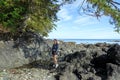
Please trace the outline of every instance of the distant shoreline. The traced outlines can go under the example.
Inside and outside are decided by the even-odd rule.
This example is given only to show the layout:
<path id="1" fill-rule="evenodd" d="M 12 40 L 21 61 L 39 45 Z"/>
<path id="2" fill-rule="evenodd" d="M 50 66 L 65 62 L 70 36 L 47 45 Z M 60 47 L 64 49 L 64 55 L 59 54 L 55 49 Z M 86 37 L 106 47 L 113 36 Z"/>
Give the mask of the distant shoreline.
<path id="1" fill-rule="evenodd" d="M 92 44 L 101 43 L 105 43 L 116 44 L 116 43 L 120 44 L 120 39 L 57 39 L 64 42 L 76 42 L 78 44 L 82 43 L 85 44 Z"/>

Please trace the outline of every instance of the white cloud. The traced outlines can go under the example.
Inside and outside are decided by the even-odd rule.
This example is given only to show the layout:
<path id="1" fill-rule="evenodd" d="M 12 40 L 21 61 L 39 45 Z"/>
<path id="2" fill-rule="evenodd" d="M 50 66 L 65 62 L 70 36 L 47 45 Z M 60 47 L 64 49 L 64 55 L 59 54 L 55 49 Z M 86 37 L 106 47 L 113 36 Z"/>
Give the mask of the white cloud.
<path id="1" fill-rule="evenodd" d="M 73 22 L 77 24 L 84 23 L 85 23 L 87 20 L 88 22 L 90 17 L 88 17 L 84 16 L 86 17 L 82 16 L 78 16 L 80 17 L 77 17 L 75 21 Z"/>
<path id="2" fill-rule="evenodd" d="M 95 18 L 91 16 L 86 15 L 82 15 L 82 16 L 77 13 L 77 8 L 79 5 L 81 0 L 77 0 L 77 1 L 73 3 L 75 4 L 64 5 L 66 6 L 61 7 L 61 9 L 58 13 L 58 15 L 57 13 L 59 19 L 61 20 L 57 22 L 56 21 L 57 26 L 56 30 L 52 30 L 54 31 L 49 34 L 49 38 L 73 38 L 71 39 L 80 38 L 91 38 L 89 39 L 94 38 L 94 39 L 97 38 L 95 39 L 99 38 L 97 39 L 102 38 L 100 39 L 107 38 L 119 38 L 120 36 L 120 35 L 117 34 L 113 32 L 114 28 L 113 30 L 113 25 L 111 25 L 108 23 L 108 19 L 110 18 L 104 16 L 103 18 L 102 16 L 100 21 L 99 21 Z"/>
<path id="3" fill-rule="evenodd" d="M 74 24 L 77 24 L 82 26 L 86 26 L 94 24 L 97 24 L 99 22 L 97 20 L 90 16 L 79 16 L 79 18 L 78 16 L 74 22 Z"/>
<path id="4" fill-rule="evenodd" d="M 72 15 L 70 15 L 68 10 L 66 8 L 62 8 L 58 13 L 58 18 L 60 18 L 60 20 L 65 21 L 71 20 L 72 19 Z"/>

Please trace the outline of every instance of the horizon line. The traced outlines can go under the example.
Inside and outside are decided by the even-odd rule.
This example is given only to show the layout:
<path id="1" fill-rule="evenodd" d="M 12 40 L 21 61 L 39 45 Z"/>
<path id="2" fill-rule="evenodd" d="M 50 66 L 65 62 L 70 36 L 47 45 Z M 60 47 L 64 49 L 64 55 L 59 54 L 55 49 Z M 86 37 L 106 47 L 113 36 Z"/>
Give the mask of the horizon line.
<path id="1" fill-rule="evenodd" d="M 96 39 L 94 38 L 45 38 L 48 39 L 59 39 L 57 40 L 62 39 L 72 39 L 70 40 L 74 39 L 72 40 L 79 39 Z M 103 38 L 106 39 L 118 39 L 116 38 Z M 104 39 L 102 38 L 95 38 L 98 39 Z"/>

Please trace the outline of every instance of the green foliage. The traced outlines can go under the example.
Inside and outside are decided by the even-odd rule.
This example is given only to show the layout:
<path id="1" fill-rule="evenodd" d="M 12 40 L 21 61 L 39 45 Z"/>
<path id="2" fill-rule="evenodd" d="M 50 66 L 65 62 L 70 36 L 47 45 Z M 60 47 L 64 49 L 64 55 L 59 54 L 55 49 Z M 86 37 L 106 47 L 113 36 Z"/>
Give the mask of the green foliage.
<path id="1" fill-rule="evenodd" d="M 58 20 L 56 14 L 57 13 L 59 9 L 59 5 L 54 3 L 49 0 L 34 0 L 30 6 L 33 6 L 31 7 L 30 8 L 31 13 L 28 15 L 30 15 L 28 20 L 27 21 L 28 26 L 26 27 L 30 27 L 33 31 L 39 32 L 39 30 L 41 34 L 46 36 L 48 32 L 49 33 L 53 28 L 54 30 L 55 26 L 54 22 Z"/>
<path id="2" fill-rule="evenodd" d="M 15 32 L 19 27 L 22 22 L 23 18 L 24 18 L 23 15 L 24 13 L 25 15 L 26 9 L 23 7 L 27 7 L 23 4 L 24 3 L 17 0 L 11 1 L 13 0 L 0 0 L 0 22 L 4 28 L 8 28 L 11 30 L 9 31 Z"/>
<path id="3" fill-rule="evenodd" d="M 81 9 L 82 8 L 84 12 L 84 13 L 90 15 L 94 16 L 98 18 L 104 15 L 107 16 L 111 17 L 110 18 L 110 23 L 115 25 L 115 31 L 119 32 L 120 30 L 120 16 L 119 18 L 120 14 L 120 2 L 118 2 L 115 0 L 86 0 L 87 5 L 85 6 L 82 5 Z"/>
<path id="4" fill-rule="evenodd" d="M 44 36 L 47 36 L 48 33 L 52 31 L 51 30 L 55 28 L 57 26 L 53 23 L 58 20 L 56 15 L 59 10 L 59 6 L 64 4 L 65 2 L 70 3 L 71 3 L 76 0 L 61 0 L 64 2 L 60 4 L 57 3 L 58 0 L 0 0 L 0 25 L 6 29 L 14 33 L 15 34 L 20 31 L 25 32 L 29 30 L 34 31 L 32 32 L 37 32 Z M 120 3 L 114 0 L 87 0 L 83 0 L 84 3 L 86 1 L 87 5 L 86 4 L 81 6 L 81 8 L 84 12 L 85 14 L 95 16 L 98 18 L 102 16 L 102 15 L 109 16 L 111 17 L 110 22 L 110 23 L 115 25 L 115 29 L 118 33 L 120 30 L 120 7 Z"/>
<path id="5" fill-rule="evenodd" d="M 114 24 L 115 26 L 115 31 L 120 32 L 120 16 L 119 18 L 120 14 L 120 4 L 119 0 L 82 0 L 83 2 L 82 3 L 79 11 L 82 11 L 79 13 L 82 13 L 83 11 L 83 13 L 88 15 L 97 17 L 98 18 L 104 15 L 107 16 L 111 17 L 110 18 L 109 22 L 111 23 L 109 24 Z M 77 0 L 62 0 L 62 1 L 67 3 L 71 3 Z"/>
<path id="6" fill-rule="evenodd" d="M 51 30 L 55 28 L 55 26 L 54 22 L 58 20 L 56 14 L 57 13 L 59 9 L 59 5 L 57 4 L 57 0 L 0 0 L 0 25 L 1 23 L 3 27 L 10 30 L 12 32 L 17 33 L 15 32 L 22 31 L 31 30 L 35 32 L 42 33 L 40 34 L 46 36 Z"/>

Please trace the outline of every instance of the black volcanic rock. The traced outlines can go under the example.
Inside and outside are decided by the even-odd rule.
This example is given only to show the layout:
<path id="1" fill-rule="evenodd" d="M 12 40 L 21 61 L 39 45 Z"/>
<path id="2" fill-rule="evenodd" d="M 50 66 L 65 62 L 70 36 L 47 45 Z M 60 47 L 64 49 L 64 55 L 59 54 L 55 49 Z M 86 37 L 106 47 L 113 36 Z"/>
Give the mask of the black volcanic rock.
<path id="1" fill-rule="evenodd" d="M 106 63 L 108 63 L 108 57 L 105 53 L 104 55 L 102 55 L 91 60 L 91 63 L 94 64 L 94 67 L 98 67 L 105 68 L 106 67 Z"/>
<path id="2" fill-rule="evenodd" d="M 14 42 L 11 42 L 10 40 L 9 44 L 1 41 L 0 44 L 0 65 L 0 69 L 5 68 L 13 68 L 17 65 L 19 69 L 19 67 L 20 65 L 25 64 L 32 62 L 29 66 L 28 64 L 29 67 L 31 66 L 31 70 L 30 67 L 29 69 L 32 74 L 32 69 L 38 70 L 39 71 L 37 72 L 41 72 L 39 75 L 38 74 L 36 71 L 35 74 L 39 76 L 42 75 L 43 73 L 40 71 L 39 70 L 44 70 L 47 74 L 44 75 L 47 76 L 49 78 L 49 75 L 53 74 L 51 78 L 51 79 L 45 79 L 48 80 L 88 80 L 120 80 L 120 65 L 119 67 L 120 61 L 120 47 L 118 44 L 112 45 L 104 43 L 92 44 L 79 44 L 62 42 L 61 41 L 59 45 L 60 49 L 58 57 L 58 64 L 59 64 L 58 68 L 54 69 L 53 65 L 54 65 L 52 58 L 52 56 L 48 46 L 50 46 L 51 47 L 53 43 L 52 40 L 47 40 L 46 43 L 43 42 L 42 41 L 40 45 L 37 45 L 37 43 L 35 48 L 32 44 L 25 46 L 21 49 L 21 47 L 19 48 L 13 48 Z M 31 75 L 26 75 L 29 73 L 25 73 L 26 76 L 33 76 L 30 74 Z M 14 80 L 19 80 L 17 77 Z M 13 78 L 11 76 L 11 80 L 14 78 L 14 75 Z M 26 52 L 27 49 L 29 53 Z M 26 70 L 28 68 L 27 66 Z M 33 79 L 35 80 L 37 78 Z M 43 79 L 41 78 L 40 78 L 38 79 Z M 52 78 L 56 77 L 53 79 Z M 24 53 L 23 51 L 24 49 Z M 36 56 L 35 54 L 36 52 Z M 1 75 L 0 77 L 1 79 Z M 33 58 L 34 57 L 36 58 Z"/>
<path id="3" fill-rule="evenodd" d="M 75 52 L 74 54 L 70 54 L 65 56 L 64 61 L 71 62 L 73 62 L 73 60 L 78 60 L 76 61 L 82 60 L 80 59 L 86 56 L 86 52 L 84 51 L 80 51 L 82 52 Z"/>
<path id="4" fill-rule="evenodd" d="M 89 77 L 87 80 L 95 80 L 93 77 Z"/>
<path id="5" fill-rule="evenodd" d="M 120 45 L 116 44 L 114 45 L 110 48 L 109 49 L 107 52 L 107 55 L 110 61 L 110 62 L 120 65 Z"/>

